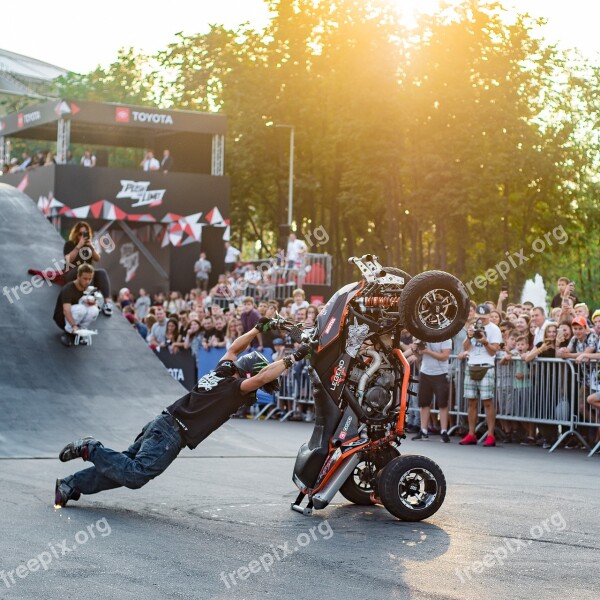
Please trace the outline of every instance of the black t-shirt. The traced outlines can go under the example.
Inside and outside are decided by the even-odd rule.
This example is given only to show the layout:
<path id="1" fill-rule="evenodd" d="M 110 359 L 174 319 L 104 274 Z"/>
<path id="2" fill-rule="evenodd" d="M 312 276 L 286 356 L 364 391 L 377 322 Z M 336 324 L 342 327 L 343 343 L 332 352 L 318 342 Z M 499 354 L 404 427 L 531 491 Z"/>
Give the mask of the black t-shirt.
<path id="1" fill-rule="evenodd" d="M 537 355 L 538 358 L 555 358 L 556 352 L 555 348 L 550 348 L 542 352 Z M 543 342 L 538 342 L 535 347 L 540 348 L 543 344 Z"/>
<path id="2" fill-rule="evenodd" d="M 53 319 L 62 330 L 66 326 L 63 309 L 63 304 L 78 304 L 78 303 L 84 292 L 77 289 L 75 282 L 68 282 L 62 289 L 57 299 Z"/>
<path id="3" fill-rule="evenodd" d="M 243 379 L 218 375 L 214 369 L 200 379 L 194 389 L 165 409 L 179 422 L 182 436 L 187 446 L 192 450 L 209 435 L 227 421 L 231 415 L 236 413 L 241 406 L 253 400 L 253 394 L 243 395 L 240 389 Z M 217 367 L 222 364 L 222 360 Z"/>
<path id="4" fill-rule="evenodd" d="M 82 263 L 92 264 L 91 251 L 90 247 L 87 253 L 84 250 L 83 254 L 80 249 L 74 260 L 68 261 L 72 264 L 76 266 L 74 268 L 79 267 Z M 64 244 L 63 253 L 64 257 L 76 248 L 76 244 L 69 240 Z M 89 259 L 85 259 L 80 255 L 84 254 L 84 256 L 88 254 L 89 252 Z"/>
<path id="5" fill-rule="evenodd" d="M 562 297 L 559 292 L 558 295 L 557 293 L 553 298 L 551 304 L 551 308 L 558 308 L 562 307 Z M 579 301 L 577 297 L 573 295 L 570 296 L 573 302 L 573 306 L 574 305 L 580 302 Z"/>

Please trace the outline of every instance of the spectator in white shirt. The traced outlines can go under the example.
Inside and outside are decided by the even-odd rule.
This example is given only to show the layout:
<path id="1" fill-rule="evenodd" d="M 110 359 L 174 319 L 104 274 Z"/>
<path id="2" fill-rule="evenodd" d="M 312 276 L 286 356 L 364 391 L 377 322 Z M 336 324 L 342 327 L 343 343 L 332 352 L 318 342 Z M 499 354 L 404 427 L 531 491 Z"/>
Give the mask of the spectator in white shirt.
<path id="1" fill-rule="evenodd" d="M 80 162 L 81 166 L 88 167 L 95 167 L 96 165 L 96 158 L 94 154 L 93 156 L 90 150 L 85 150 Z"/>
<path id="2" fill-rule="evenodd" d="M 544 342 L 544 333 L 547 326 L 550 322 L 546 319 L 545 312 L 544 308 L 538 306 L 532 310 L 531 321 L 535 326 L 533 344 L 534 348 L 538 343 Z"/>
<path id="3" fill-rule="evenodd" d="M 144 288 L 140 288 L 139 292 L 139 296 L 136 301 L 135 306 L 138 318 L 141 321 L 148 315 L 150 307 L 151 301 Z"/>
<path id="4" fill-rule="evenodd" d="M 305 299 L 305 292 L 299 288 L 293 291 L 293 296 L 294 301 L 290 308 L 290 314 L 292 318 L 295 318 L 296 312 L 301 309 L 305 309 L 308 308 L 309 304 Z"/>
<path id="5" fill-rule="evenodd" d="M 225 264 L 225 271 L 230 272 L 234 271 L 238 260 L 240 255 L 240 251 L 231 245 L 227 240 L 225 243 L 226 254 L 224 262 Z"/>
<path id="6" fill-rule="evenodd" d="M 287 263 L 288 269 L 292 269 L 296 268 L 301 259 L 302 254 L 306 251 L 306 244 L 302 241 L 297 239 L 295 233 L 290 233 L 288 240 L 287 249 Z"/>
<path id="7" fill-rule="evenodd" d="M 152 151 L 148 150 L 146 153 L 145 158 L 141 161 L 140 165 L 145 172 L 154 171 L 158 171 L 160 168 L 160 164 L 158 160 L 154 156 Z"/>

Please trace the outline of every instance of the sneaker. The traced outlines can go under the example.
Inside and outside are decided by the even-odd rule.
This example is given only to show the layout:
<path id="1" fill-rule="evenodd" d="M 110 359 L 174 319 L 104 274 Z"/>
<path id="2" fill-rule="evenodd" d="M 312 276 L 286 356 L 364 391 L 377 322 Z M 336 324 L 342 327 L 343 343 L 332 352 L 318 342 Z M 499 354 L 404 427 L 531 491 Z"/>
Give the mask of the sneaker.
<path id="1" fill-rule="evenodd" d="M 420 429 L 419 433 L 411 438 L 412 440 L 416 440 L 425 441 L 429 440 L 429 435 L 421 430 Z"/>
<path id="2" fill-rule="evenodd" d="M 80 457 L 84 460 L 88 460 L 88 445 L 91 441 L 95 441 L 93 437 L 89 436 L 82 438 L 68 444 L 59 452 L 59 460 L 62 462 L 66 462 Z"/>
<path id="3" fill-rule="evenodd" d="M 464 436 L 459 443 L 459 445 L 476 445 L 477 443 L 477 438 L 474 434 L 466 433 L 468 434 Z"/>
<path id="4" fill-rule="evenodd" d="M 71 336 L 71 334 L 65 333 L 61 335 L 60 339 L 61 343 L 67 347 L 69 347 L 73 346 L 73 340 Z"/>
<path id="5" fill-rule="evenodd" d="M 542 446 L 543 449 L 550 449 L 554 444 L 554 442 L 546 440 L 544 440 L 544 442 Z"/>
<path id="6" fill-rule="evenodd" d="M 536 442 L 534 438 L 530 436 L 527 436 L 524 440 L 520 442 L 520 445 L 529 446 L 535 446 L 536 444 Z"/>
<path id="7" fill-rule="evenodd" d="M 104 315 L 110 317 L 113 313 L 113 304 L 111 300 L 106 300 L 108 301 L 105 301 L 102 307 L 102 311 Z"/>
<path id="8" fill-rule="evenodd" d="M 488 434 L 483 444 L 484 447 L 495 447 L 496 445 L 496 440 L 494 436 Z"/>
<path id="9" fill-rule="evenodd" d="M 450 443 L 451 441 L 447 431 L 442 431 L 440 435 L 441 435 L 441 442 L 446 443 Z"/>
<path id="10" fill-rule="evenodd" d="M 62 480 L 57 478 L 55 485 L 55 499 L 54 501 L 55 507 L 62 507 L 66 506 L 67 502 L 70 500 L 78 501 L 81 495 L 79 491 L 75 491 Z"/>
<path id="11" fill-rule="evenodd" d="M 566 443 L 564 447 L 566 450 L 578 449 L 582 447 L 580 443 L 577 439 L 573 439 Z"/>

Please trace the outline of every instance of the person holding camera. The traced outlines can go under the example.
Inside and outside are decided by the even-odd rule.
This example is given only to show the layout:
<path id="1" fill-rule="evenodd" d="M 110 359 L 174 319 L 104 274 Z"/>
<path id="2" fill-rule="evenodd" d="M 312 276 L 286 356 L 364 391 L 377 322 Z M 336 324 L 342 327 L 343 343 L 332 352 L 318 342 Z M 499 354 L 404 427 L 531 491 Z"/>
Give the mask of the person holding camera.
<path id="1" fill-rule="evenodd" d="M 78 329 L 87 329 L 95 320 L 99 313 L 95 297 L 91 295 L 85 295 L 85 291 L 90 285 L 94 275 L 94 268 L 85 263 L 79 266 L 77 270 L 77 278 L 63 287 L 57 299 L 53 317 L 54 321 L 64 331 L 60 341 L 66 346 L 73 346 Z"/>
<path id="2" fill-rule="evenodd" d="M 449 395 L 449 381 L 448 377 L 449 367 L 449 358 L 452 347 L 452 339 L 437 343 L 428 343 L 420 341 L 413 343 L 412 350 L 421 360 L 417 398 L 420 411 L 420 431 L 411 439 L 424 441 L 429 439 L 428 430 L 432 402 L 435 397 L 439 411 L 441 427 L 441 441 L 448 444 L 450 440 L 448 433 L 449 411 L 448 405 Z"/>
<path id="3" fill-rule="evenodd" d="M 59 459 L 64 462 L 79 458 L 94 465 L 62 479 L 57 479 L 55 487 L 55 506 L 64 507 L 69 500 L 78 500 L 82 494 L 91 494 L 124 486 L 131 489 L 138 489 L 166 470 L 185 446 L 193 450 L 207 437 L 226 422 L 241 406 L 253 404 L 256 400 L 256 392 L 260 387 L 268 394 L 279 390 L 277 380 L 281 374 L 310 353 L 310 346 L 304 343 L 292 354 L 270 364 L 264 356 L 256 351 L 240 356 L 260 332 L 278 328 L 278 322 L 262 317 L 252 330 L 237 338 L 214 369 L 200 378 L 194 389 L 170 405 L 144 427 L 131 446 L 123 453 L 104 447 L 102 443 L 91 437 L 81 438 L 66 445 L 59 453 Z"/>
<path id="4" fill-rule="evenodd" d="M 468 329 L 466 338 L 463 343 L 463 352 L 458 356 L 461 360 L 468 356 L 464 390 L 464 395 L 468 402 L 468 418 L 469 432 L 459 443 L 463 445 L 475 445 L 478 441 L 475 433 L 478 411 L 478 400 L 482 401 L 485 409 L 488 432 L 483 446 L 490 447 L 497 445 L 494 434 L 496 411 L 493 403 L 495 382 L 495 356 L 499 349 L 502 342 L 502 335 L 498 326 L 490 322 L 490 307 L 485 304 L 479 304 L 476 309 L 476 320 L 473 326 Z"/>
<path id="5" fill-rule="evenodd" d="M 80 265 L 85 263 L 90 265 L 94 262 L 100 261 L 100 255 L 93 243 L 93 233 L 90 225 L 86 221 L 81 221 L 76 223 L 70 231 L 68 239 L 64 245 L 63 251 L 66 272 L 65 277 L 65 282 L 73 282 L 77 276 L 77 270 Z M 102 307 L 103 313 L 107 316 L 111 316 L 113 307 L 111 297 L 110 282 L 106 270 L 102 269 L 93 269 L 94 277 L 92 283 L 102 294 L 104 298 L 104 303 Z"/>

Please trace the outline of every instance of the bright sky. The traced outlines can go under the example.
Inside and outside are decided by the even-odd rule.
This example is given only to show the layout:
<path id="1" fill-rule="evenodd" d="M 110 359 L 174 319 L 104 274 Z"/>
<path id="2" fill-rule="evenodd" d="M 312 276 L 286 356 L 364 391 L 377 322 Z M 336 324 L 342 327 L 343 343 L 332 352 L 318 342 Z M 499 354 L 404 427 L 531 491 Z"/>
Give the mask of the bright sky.
<path id="1" fill-rule="evenodd" d="M 206 31 L 209 23 L 220 23 L 232 28 L 248 20 L 258 28 L 268 22 L 268 13 L 262 0 L 147 0 L 142 3 L 123 0 L 103 0 L 89 3 L 72 0 L 62 0 L 58 3 L 39 0 L 27 0 L 25 13 L 20 10 L 4 12 L 5 21 L 0 29 L 0 48 L 33 57 L 81 73 L 91 71 L 99 64 L 106 66 L 116 59 L 119 48 L 132 46 L 151 54 L 166 47 L 180 31 L 190 34 Z M 563 47 L 577 47 L 587 56 L 600 60 L 600 36 L 597 31 L 600 18 L 600 2 L 596 0 L 502 0 L 505 6 L 514 6 L 520 11 L 547 18 L 545 37 Z M 419 7 L 430 10 L 438 4 L 438 0 L 395 0 L 399 7 L 409 16 Z"/>

